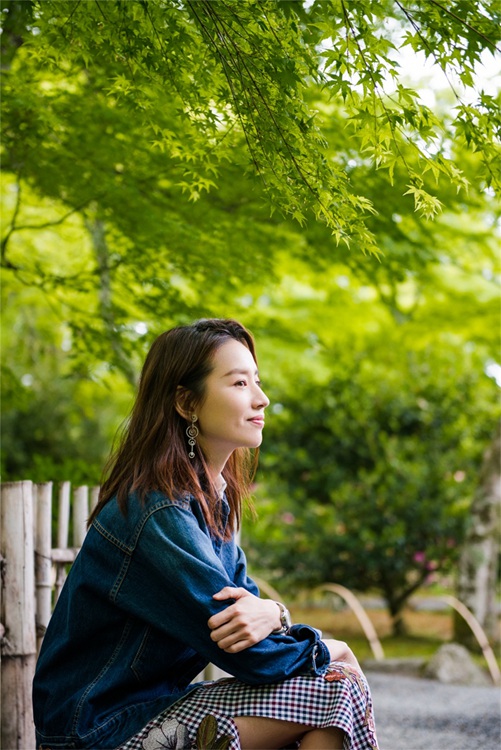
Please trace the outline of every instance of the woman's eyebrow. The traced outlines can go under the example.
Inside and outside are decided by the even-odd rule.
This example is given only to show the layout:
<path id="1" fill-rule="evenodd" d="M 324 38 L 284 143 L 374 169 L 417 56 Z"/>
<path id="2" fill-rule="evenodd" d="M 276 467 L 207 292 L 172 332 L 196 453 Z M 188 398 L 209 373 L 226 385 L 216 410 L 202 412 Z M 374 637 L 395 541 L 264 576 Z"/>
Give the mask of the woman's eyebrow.
<path id="1" fill-rule="evenodd" d="M 249 370 L 237 368 L 234 368 L 228 372 L 223 375 L 222 377 L 226 377 L 231 376 L 237 374 L 244 375 L 248 375 L 252 372 Z M 254 373 L 255 376 L 259 376 L 258 370 L 256 369 Z"/>

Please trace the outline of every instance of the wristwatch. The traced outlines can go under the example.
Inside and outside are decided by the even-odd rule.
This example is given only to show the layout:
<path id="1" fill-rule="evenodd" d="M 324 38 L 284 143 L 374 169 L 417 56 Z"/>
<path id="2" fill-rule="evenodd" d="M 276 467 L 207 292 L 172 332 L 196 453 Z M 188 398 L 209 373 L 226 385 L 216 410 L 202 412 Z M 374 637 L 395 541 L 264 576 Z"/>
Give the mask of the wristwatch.
<path id="1" fill-rule="evenodd" d="M 285 634 L 289 631 L 292 626 L 292 622 L 290 614 L 287 608 L 282 603 L 277 601 L 276 603 L 280 610 L 281 627 L 273 631 L 273 633 L 280 634 Z"/>

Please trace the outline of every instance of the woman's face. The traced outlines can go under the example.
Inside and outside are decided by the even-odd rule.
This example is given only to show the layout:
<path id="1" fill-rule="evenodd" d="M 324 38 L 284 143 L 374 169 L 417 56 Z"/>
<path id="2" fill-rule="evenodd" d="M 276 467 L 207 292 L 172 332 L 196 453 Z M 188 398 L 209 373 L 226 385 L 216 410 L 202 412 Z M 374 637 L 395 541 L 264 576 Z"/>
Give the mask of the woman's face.
<path id="1" fill-rule="evenodd" d="M 223 344 L 216 350 L 213 361 L 213 369 L 206 379 L 204 400 L 197 410 L 199 434 L 197 439 L 203 450 L 209 465 L 220 472 L 233 451 L 239 447 L 255 448 L 261 444 L 264 424 L 264 411 L 270 402 L 261 388 L 256 364 L 248 348 L 238 341 L 231 339 Z"/>

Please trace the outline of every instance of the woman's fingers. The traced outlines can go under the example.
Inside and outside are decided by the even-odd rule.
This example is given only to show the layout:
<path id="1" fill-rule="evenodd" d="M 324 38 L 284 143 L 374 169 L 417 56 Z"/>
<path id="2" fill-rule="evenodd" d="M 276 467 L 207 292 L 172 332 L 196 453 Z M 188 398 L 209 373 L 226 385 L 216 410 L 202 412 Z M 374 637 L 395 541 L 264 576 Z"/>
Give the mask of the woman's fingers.
<path id="1" fill-rule="evenodd" d="M 213 598 L 221 601 L 232 599 L 233 603 L 229 604 L 224 610 L 211 617 L 208 621 L 212 640 L 217 643 L 220 648 L 230 653 L 237 653 L 259 642 L 280 626 L 280 613 L 275 601 L 262 599 L 242 588 L 224 587 L 221 591 L 217 592 Z"/>

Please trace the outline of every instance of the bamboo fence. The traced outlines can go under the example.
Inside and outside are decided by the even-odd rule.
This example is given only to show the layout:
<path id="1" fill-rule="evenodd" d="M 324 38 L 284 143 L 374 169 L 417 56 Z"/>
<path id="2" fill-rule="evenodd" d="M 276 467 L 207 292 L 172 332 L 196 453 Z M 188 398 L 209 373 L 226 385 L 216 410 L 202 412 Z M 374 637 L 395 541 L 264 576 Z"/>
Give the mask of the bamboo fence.
<path id="1" fill-rule="evenodd" d="M 99 488 L 75 487 L 72 493 L 70 482 L 62 482 L 56 492 L 53 483 L 33 484 L 30 480 L 1 484 L 0 564 L 1 568 L 0 631 L 1 643 L 1 749 L 6 750 L 35 750 L 35 734 L 32 714 L 31 688 L 38 651 L 52 612 L 65 580 L 68 566 L 74 561 L 86 533 L 86 520 L 97 501 Z M 57 495 L 57 509 L 53 508 Z M 53 515 L 58 525 L 53 525 Z M 70 528 L 72 532 L 70 547 Z"/>

